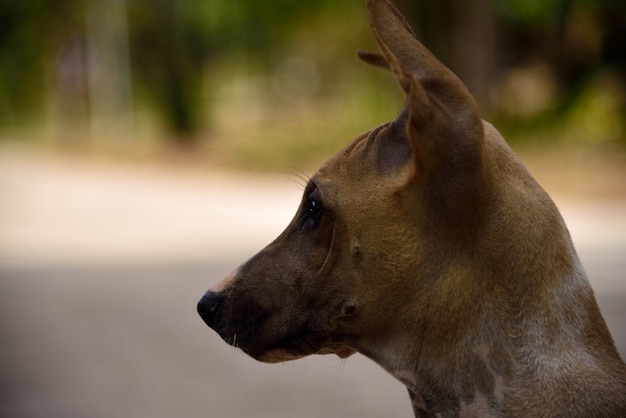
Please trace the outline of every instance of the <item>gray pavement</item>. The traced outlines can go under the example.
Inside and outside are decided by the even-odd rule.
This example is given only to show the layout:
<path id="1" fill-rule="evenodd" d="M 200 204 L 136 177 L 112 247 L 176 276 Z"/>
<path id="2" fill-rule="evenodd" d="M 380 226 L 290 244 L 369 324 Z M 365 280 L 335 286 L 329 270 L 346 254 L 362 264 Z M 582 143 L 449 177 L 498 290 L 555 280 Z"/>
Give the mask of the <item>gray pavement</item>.
<path id="1" fill-rule="evenodd" d="M 188 170 L 138 167 L 0 154 L 0 354 L 0 417 L 218 417 L 411 417 L 411 409 L 403 386 L 373 363 L 357 354 L 344 361 L 332 356 L 318 356 L 280 365 L 262 365 L 226 345 L 197 318 L 195 304 L 204 291 L 241 261 L 271 240 L 289 222 L 302 191 L 285 176 L 248 177 L 239 175 Z M 626 355 L 626 202 L 590 202 L 554 197 L 566 220 L 622 355 Z"/>

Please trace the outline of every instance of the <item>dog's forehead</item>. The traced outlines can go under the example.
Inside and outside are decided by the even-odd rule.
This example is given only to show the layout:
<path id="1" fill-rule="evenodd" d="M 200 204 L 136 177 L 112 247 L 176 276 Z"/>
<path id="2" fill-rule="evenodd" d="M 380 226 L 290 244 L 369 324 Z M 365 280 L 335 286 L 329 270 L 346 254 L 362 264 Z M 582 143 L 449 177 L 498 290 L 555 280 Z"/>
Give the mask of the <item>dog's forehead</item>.
<path id="1" fill-rule="evenodd" d="M 385 139 L 386 132 L 393 122 L 388 122 L 362 133 L 343 149 L 328 160 L 311 179 L 320 190 L 326 200 L 333 200 L 338 203 L 353 204 L 379 198 L 381 193 L 385 194 L 385 187 L 386 179 L 381 178 L 378 154 L 381 141 Z"/>
<path id="2" fill-rule="evenodd" d="M 312 178 L 315 183 L 320 187 L 338 187 L 342 182 L 346 180 L 346 173 L 349 169 L 350 166 L 354 164 L 353 160 L 355 156 L 354 151 L 360 143 L 367 140 L 374 128 L 363 133 L 356 138 L 349 144 L 326 161 Z"/>
<path id="3" fill-rule="evenodd" d="M 374 158 L 372 147 L 377 137 L 388 128 L 393 125 L 395 121 L 389 121 L 364 132 L 354 139 L 353 141 L 323 164 L 314 177 L 318 179 L 327 178 L 332 180 L 341 179 L 345 180 L 349 177 L 360 179 L 372 173 L 373 156 Z"/>

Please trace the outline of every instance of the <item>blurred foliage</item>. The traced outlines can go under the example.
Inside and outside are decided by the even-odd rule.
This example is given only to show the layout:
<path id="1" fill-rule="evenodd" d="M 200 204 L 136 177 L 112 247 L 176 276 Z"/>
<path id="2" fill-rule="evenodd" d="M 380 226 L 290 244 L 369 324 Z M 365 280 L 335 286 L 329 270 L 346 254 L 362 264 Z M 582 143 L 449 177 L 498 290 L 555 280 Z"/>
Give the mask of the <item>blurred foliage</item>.
<path id="1" fill-rule="evenodd" d="M 181 141 L 188 141 L 190 137 L 200 126 L 199 108 L 201 97 L 203 69 L 211 54 L 210 35 L 200 7 L 202 3 L 189 1 L 181 2 L 166 0 L 134 0 L 129 3 L 131 59 L 134 83 L 154 105 L 169 130 Z"/>
<path id="2" fill-rule="evenodd" d="M 51 53 L 49 35 L 56 22 L 56 8 L 49 2 L 42 0 L 23 1 L 15 0 L 3 0 L 0 4 L 0 123 L 17 122 L 24 114 L 41 111 L 42 102 L 45 94 L 45 75 L 48 69 L 46 63 Z"/>
<path id="3" fill-rule="evenodd" d="M 179 0 L 66 0 L 60 3 L 41 0 L 0 0 L 0 128 L 32 125 L 59 126 L 52 135 L 63 137 L 72 125 L 92 126 L 78 137 L 120 135 L 134 138 L 146 123 L 155 127 L 147 135 L 185 146 L 200 145 L 211 153 L 230 152 L 245 165 L 261 166 L 274 155 L 289 154 L 284 160 L 306 158 L 334 147 L 338 137 L 344 142 L 360 130 L 393 116 L 403 101 L 389 74 L 357 66 L 354 50 L 375 48 L 368 26 L 363 0 L 342 1 L 330 0 L 274 0 L 271 4 L 252 0 Z M 396 0 L 397 6 L 410 18 L 419 38 L 466 82 L 480 103 L 486 118 L 496 119 L 512 139 L 569 137 L 573 141 L 626 144 L 626 117 L 626 2 L 621 0 Z M 130 126 L 125 134 L 111 131 L 126 115 Z"/>
<path id="4" fill-rule="evenodd" d="M 498 10 L 505 18 L 527 24 L 531 26 L 535 26 L 560 17 L 563 13 L 569 2 L 562 0 L 497 0 L 497 6 Z"/>

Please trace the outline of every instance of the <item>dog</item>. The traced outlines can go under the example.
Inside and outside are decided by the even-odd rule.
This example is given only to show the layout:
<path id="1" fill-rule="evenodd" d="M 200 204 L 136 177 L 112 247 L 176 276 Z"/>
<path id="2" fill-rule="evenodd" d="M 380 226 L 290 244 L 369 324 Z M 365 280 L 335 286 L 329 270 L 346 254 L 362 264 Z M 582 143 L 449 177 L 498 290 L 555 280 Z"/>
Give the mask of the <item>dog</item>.
<path id="1" fill-rule="evenodd" d="M 359 52 L 364 62 L 393 71 L 407 98 L 398 118 L 364 133 L 328 161 L 309 181 L 296 216 L 277 239 L 205 293 L 197 305 L 201 318 L 227 342 L 262 362 L 283 362 L 314 354 L 335 354 L 344 358 L 358 351 L 382 366 L 407 387 L 416 417 L 626 417 L 626 367 L 616 349 L 559 211 L 493 126 L 481 119 L 475 100 L 461 81 L 419 42 L 398 10 L 387 0 L 367 0 L 371 28 L 382 53 Z"/>

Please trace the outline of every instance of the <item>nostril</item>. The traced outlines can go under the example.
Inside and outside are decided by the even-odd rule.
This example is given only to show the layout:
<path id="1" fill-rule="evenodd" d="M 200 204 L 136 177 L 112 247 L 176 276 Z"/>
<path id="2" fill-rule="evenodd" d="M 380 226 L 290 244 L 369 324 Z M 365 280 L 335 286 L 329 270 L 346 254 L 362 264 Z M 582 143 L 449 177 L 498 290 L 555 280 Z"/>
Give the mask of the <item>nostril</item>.
<path id="1" fill-rule="evenodd" d="M 223 299 L 219 293 L 209 291 L 204 294 L 200 300 L 197 305 L 197 309 L 198 313 L 207 325 L 212 328 L 214 327 L 215 323 L 216 314 L 221 304 Z"/>

